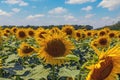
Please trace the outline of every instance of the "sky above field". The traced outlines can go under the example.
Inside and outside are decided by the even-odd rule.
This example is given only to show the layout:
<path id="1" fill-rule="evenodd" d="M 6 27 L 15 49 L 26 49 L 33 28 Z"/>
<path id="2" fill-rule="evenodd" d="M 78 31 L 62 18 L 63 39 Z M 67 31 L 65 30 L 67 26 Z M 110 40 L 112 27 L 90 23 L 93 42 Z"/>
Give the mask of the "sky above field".
<path id="1" fill-rule="evenodd" d="M 23 26 L 30 25 L 35 25 L 39 26 L 46 25 L 61 25 L 65 24 L 82 25 L 90 25 L 95 27 L 93 28 L 96 28 L 101 27 L 106 25 L 110 25 L 117 22 L 119 19 L 120 21 L 120 0 L 0 0 L 0 25 L 25 25 Z"/>

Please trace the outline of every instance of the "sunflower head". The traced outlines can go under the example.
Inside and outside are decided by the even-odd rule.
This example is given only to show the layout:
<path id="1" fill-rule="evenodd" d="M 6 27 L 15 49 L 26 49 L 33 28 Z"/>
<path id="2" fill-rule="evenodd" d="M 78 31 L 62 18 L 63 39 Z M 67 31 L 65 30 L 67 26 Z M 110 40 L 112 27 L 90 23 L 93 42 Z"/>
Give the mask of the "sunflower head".
<path id="1" fill-rule="evenodd" d="M 16 33 L 16 37 L 21 40 L 23 40 L 27 38 L 27 34 L 26 29 L 21 28 L 19 29 L 18 29 Z"/>
<path id="2" fill-rule="evenodd" d="M 11 31 L 13 35 L 14 34 L 17 32 L 18 28 L 16 27 L 12 27 Z"/>
<path id="3" fill-rule="evenodd" d="M 9 28 L 5 28 L 4 31 L 5 32 L 9 34 L 11 33 L 11 30 Z"/>
<path id="4" fill-rule="evenodd" d="M 101 37 L 100 37 L 96 40 L 98 44 L 99 47 L 103 48 L 104 47 L 108 47 L 110 44 L 110 40 L 108 36 L 103 36 Z"/>
<path id="5" fill-rule="evenodd" d="M 112 31 L 108 33 L 109 38 L 115 38 L 117 34 L 116 31 Z"/>
<path id="6" fill-rule="evenodd" d="M 98 36 L 104 36 L 108 33 L 103 29 L 98 32 Z"/>
<path id="7" fill-rule="evenodd" d="M 53 65 L 58 65 L 63 63 L 65 61 L 61 59 L 55 59 L 59 57 L 64 57 L 68 54 L 70 54 L 72 49 L 74 49 L 74 48 L 73 44 L 69 41 L 65 34 L 61 33 L 57 34 L 55 33 L 52 35 L 48 34 L 46 38 L 45 36 L 45 39 L 40 42 L 41 49 L 40 50 L 38 55 L 40 56 L 38 57 L 44 58 L 45 63 L 47 63 Z"/>
<path id="8" fill-rule="evenodd" d="M 34 48 L 28 44 L 24 42 L 22 44 L 21 42 L 20 48 L 18 50 L 18 54 L 20 57 L 24 57 L 29 56 L 34 52 Z"/>
<path id="9" fill-rule="evenodd" d="M 74 30 L 75 30 L 73 26 L 67 25 L 63 27 L 62 30 L 62 31 L 66 33 L 66 35 L 73 37 L 74 35 Z"/>
<path id="10" fill-rule="evenodd" d="M 87 78 L 87 80 L 105 80 L 108 76 L 109 78 L 109 76 L 111 73 L 113 69 L 113 62 L 111 58 L 109 57 L 105 58 L 105 59 L 100 61 L 96 64 L 93 66 L 92 70 L 89 74 Z"/>
<path id="11" fill-rule="evenodd" d="M 119 55 L 120 51 L 120 44 L 118 43 L 117 45 L 111 48 L 109 48 L 105 51 L 101 51 L 98 53 L 95 54 L 99 54 L 98 57 L 98 62 L 95 63 L 97 64 L 94 64 L 87 68 L 91 69 L 90 70 L 90 71 L 86 79 L 87 80 L 116 80 L 117 74 L 120 74 L 120 63 L 119 65 L 120 61 L 120 53 Z"/>
<path id="12" fill-rule="evenodd" d="M 81 34 L 80 30 L 76 30 L 75 33 L 75 38 L 76 40 L 80 40 L 82 36 L 82 32 Z"/>
<path id="13" fill-rule="evenodd" d="M 35 35 L 35 39 L 38 44 L 39 44 L 41 40 L 44 40 L 46 36 L 43 36 L 48 34 L 48 30 L 42 29 L 38 29 L 37 31 L 36 29 Z"/>
<path id="14" fill-rule="evenodd" d="M 27 33 L 29 37 L 34 37 L 35 33 L 34 29 L 30 28 L 28 28 L 27 31 Z"/>
<path id="15" fill-rule="evenodd" d="M 57 27 L 53 27 L 53 28 L 49 30 L 51 34 L 55 33 L 59 33 L 60 31 L 61 30 Z"/>

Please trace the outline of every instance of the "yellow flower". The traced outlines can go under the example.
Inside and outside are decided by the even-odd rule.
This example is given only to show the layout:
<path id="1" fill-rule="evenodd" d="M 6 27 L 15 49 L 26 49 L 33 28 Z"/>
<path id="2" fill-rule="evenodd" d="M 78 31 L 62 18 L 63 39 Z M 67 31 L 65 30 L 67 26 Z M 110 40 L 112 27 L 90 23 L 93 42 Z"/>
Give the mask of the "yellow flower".
<path id="1" fill-rule="evenodd" d="M 62 30 L 65 34 L 66 32 L 66 36 L 67 35 L 70 37 L 74 37 L 74 31 L 75 31 L 74 27 L 69 25 L 64 25 L 66 26 L 62 27 Z"/>
<path id="2" fill-rule="evenodd" d="M 34 37 L 35 33 L 35 30 L 31 28 L 28 28 L 27 31 L 27 35 L 30 37 Z"/>
<path id="3" fill-rule="evenodd" d="M 103 30 L 98 31 L 98 36 L 105 36 L 107 33 L 105 29 L 101 29 Z"/>
<path id="4" fill-rule="evenodd" d="M 23 40 L 27 38 L 27 33 L 25 29 L 21 28 L 19 29 L 18 29 L 16 33 L 16 37 L 21 40 Z"/>
<path id="5" fill-rule="evenodd" d="M 109 47 L 110 43 L 110 40 L 108 36 L 104 36 L 97 38 L 97 40 L 96 40 L 98 44 L 98 47 L 104 48 L 105 47 Z"/>
<path id="6" fill-rule="evenodd" d="M 48 30 L 46 30 L 42 28 L 38 29 L 37 29 L 35 33 L 35 39 L 38 44 L 40 44 L 40 41 L 44 39 L 45 39 L 46 35 L 45 37 L 44 35 L 48 34 Z"/>
<path id="7" fill-rule="evenodd" d="M 82 34 L 81 30 L 76 30 L 75 33 L 75 38 L 77 41 L 81 39 L 82 38 Z"/>
<path id="8" fill-rule="evenodd" d="M 109 38 L 116 38 L 117 36 L 116 37 L 117 33 L 116 31 L 110 31 L 108 34 Z"/>
<path id="9" fill-rule="evenodd" d="M 61 33 L 57 34 L 59 33 L 53 33 L 55 34 L 51 35 L 50 34 L 45 37 L 45 39 L 40 42 L 40 46 L 41 46 L 39 53 L 38 52 L 39 57 L 43 58 L 45 62 L 45 63 L 53 65 L 57 65 L 58 63 L 58 65 L 64 63 L 64 60 L 62 59 L 57 59 L 55 58 L 62 57 L 63 57 L 71 53 L 71 50 L 74 49 L 74 45 L 72 44 L 70 40 L 69 41 L 65 34 Z"/>
<path id="10" fill-rule="evenodd" d="M 19 49 L 18 47 L 18 54 L 20 57 L 24 57 L 32 55 L 32 53 L 33 53 L 35 49 L 31 46 L 28 44 L 24 42 L 22 43 L 21 44 Z"/>
<path id="11" fill-rule="evenodd" d="M 18 28 L 16 27 L 12 27 L 11 30 L 12 34 L 15 34 L 17 32 Z"/>
<path id="12" fill-rule="evenodd" d="M 119 44 L 117 45 L 110 49 L 110 48 L 106 51 L 102 51 L 98 53 L 95 54 L 98 54 L 99 58 L 99 60 L 96 64 L 92 65 L 89 67 L 87 67 L 91 70 L 90 71 L 86 79 L 87 80 L 116 80 L 117 74 L 120 74 L 120 45 Z"/>

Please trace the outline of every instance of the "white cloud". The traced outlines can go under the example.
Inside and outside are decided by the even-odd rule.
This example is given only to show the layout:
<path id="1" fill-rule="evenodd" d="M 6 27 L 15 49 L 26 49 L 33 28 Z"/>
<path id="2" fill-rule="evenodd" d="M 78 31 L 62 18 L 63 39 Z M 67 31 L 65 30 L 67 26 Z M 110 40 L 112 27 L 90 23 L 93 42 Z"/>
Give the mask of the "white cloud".
<path id="1" fill-rule="evenodd" d="M 110 11 L 115 9 L 120 6 L 120 0 L 103 0 L 99 3 L 98 7 L 100 7 L 100 6 L 104 8 L 108 8 Z"/>
<path id="2" fill-rule="evenodd" d="M 83 8 L 80 10 L 88 11 L 92 10 L 92 6 L 88 6 Z"/>
<path id="3" fill-rule="evenodd" d="M 77 21 L 77 20 L 74 16 L 70 15 L 65 15 L 63 16 L 66 21 L 70 20 L 73 21 Z"/>
<path id="4" fill-rule="evenodd" d="M 107 16 L 105 17 L 100 18 L 103 20 L 110 20 L 110 17 Z"/>
<path id="5" fill-rule="evenodd" d="M 13 8 L 12 11 L 16 13 L 20 12 L 20 9 L 18 8 Z"/>
<path id="6" fill-rule="evenodd" d="M 88 2 L 95 2 L 97 0 L 66 0 L 66 2 L 64 3 L 71 4 L 82 4 Z"/>
<path id="7" fill-rule="evenodd" d="M 3 16 L 11 16 L 11 14 L 7 12 L 0 9 L 0 15 Z"/>
<path id="8" fill-rule="evenodd" d="M 90 18 L 94 16 L 96 14 L 88 14 L 84 17 L 86 18 Z"/>
<path id="9" fill-rule="evenodd" d="M 48 12 L 48 13 L 53 14 L 59 14 L 67 12 L 67 10 L 65 8 L 61 7 L 57 7 L 53 9 Z"/>
<path id="10" fill-rule="evenodd" d="M 18 4 L 20 6 L 27 6 L 28 4 L 29 3 L 22 1 L 24 0 L 7 0 L 3 1 L 3 3 L 10 4 L 14 5 L 12 4 Z"/>
<path id="11" fill-rule="evenodd" d="M 25 19 L 37 19 L 41 17 L 44 17 L 44 14 L 37 14 L 35 15 L 30 15 Z"/>

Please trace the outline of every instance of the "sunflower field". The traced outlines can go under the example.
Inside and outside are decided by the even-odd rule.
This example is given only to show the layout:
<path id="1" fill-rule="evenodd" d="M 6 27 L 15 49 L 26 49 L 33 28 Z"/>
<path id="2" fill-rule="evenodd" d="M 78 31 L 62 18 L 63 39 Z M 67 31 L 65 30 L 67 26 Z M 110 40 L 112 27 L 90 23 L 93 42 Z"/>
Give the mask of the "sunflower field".
<path id="1" fill-rule="evenodd" d="M 98 30 L 76 29 L 72 26 L 70 25 L 66 25 L 61 28 L 55 27 L 45 29 L 44 27 L 39 27 L 36 29 L 32 28 L 20 27 L 4 28 L 0 27 L 0 80 L 120 80 L 120 31 L 118 30 L 112 30 L 108 28 L 105 28 Z"/>

